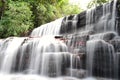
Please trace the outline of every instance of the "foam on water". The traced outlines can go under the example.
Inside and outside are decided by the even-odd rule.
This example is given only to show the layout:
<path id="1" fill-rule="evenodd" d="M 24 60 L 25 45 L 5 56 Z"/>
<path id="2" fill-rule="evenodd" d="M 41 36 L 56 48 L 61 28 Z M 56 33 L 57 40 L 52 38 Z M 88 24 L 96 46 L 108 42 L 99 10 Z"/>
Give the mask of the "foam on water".
<path id="1" fill-rule="evenodd" d="M 30 75 L 16 74 L 15 75 L 13 74 L 10 75 L 0 74 L 0 79 L 3 80 L 98 80 L 96 79 L 91 77 L 89 78 L 80 79 L 72 77 L 63 77 L 51 78 L 37 75 Z"/>

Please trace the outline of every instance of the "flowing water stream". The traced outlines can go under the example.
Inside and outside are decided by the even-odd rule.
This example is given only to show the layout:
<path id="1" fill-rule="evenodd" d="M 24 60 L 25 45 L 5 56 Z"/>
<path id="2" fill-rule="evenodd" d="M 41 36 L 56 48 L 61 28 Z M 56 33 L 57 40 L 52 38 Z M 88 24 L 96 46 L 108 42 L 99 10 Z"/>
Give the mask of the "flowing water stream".
<path id="1" fill-rule="evenodd" d="M 97 8 L 91 9 L 92 10 L 87 10 L 85 15 L 86 17 L 86 21 L 83 29 L 77 29 L 79 24 L 80 16 L 78 15 L 66 16 L 68 17 L 61 18 L 46 24 L 42 25 L 39 27 L 34 29 L 31 34 L 30 37 L 10 37 L 5 39 L 1 39 L 0 42 L 0 80 L 119 80 L 120 72 L 119 64 L 120 65 L 119 59 L 120 47 L 118 43 L 120 43 L 120 39 L 119 35 L 116 30 L 117 30 L 116 17 L 116 12 L 117 0 L 114 0 L 114 2 L 110 2 L 100 7 L 101 11 L 99 14 Z M 60 34 L 61 26 L 64 26 L 66 32 L 64 34 Z M 67 32 L 71 29 L 70 33 Z"/>

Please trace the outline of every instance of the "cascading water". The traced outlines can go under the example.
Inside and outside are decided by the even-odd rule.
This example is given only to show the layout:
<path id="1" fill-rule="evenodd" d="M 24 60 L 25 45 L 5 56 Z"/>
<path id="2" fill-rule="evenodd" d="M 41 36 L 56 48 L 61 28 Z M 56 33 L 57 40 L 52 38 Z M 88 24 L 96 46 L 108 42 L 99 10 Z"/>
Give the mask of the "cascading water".
<path id="1" fill-rule="evenodd" d="M 107 24 L 109 24 L 109 22 L 108 22 L 110 15 L 110 4 L 106 5 L 104 3 L 103 8 L 103 17 L 101 17 L 102 22 L 103 20 L 104 31 L 108 31 L 107 30 L 111 28 L 109 27 L 108 29 L 108 26 L 111 26 Z M 100 25 L 102 25 L 101 23 Z"/>
<path id="2" fill-rule="evenodd" d="M 5 73 L 10 73 L 12 69 L 12 65 L 13 67 L 15 63 L 14 63 L 16 58 L 17 52 L 21 45 L 24 40 L 24 38 L 14 38 L 14 39 L 9 42 L 8 43 L 8 44 L 7 48 L 4 44 L 5 44 L 4 41 L 2 46 L 5 47 L 6 47 L 5 50 L 1 47 L 2 48 L 1 52 L 3 53 L 0 54 L 1 56 L 1 60 L 2 58 L 1 62 L 2 61 L 0 65 L 1 65 L 0 67 L 1 69 L 0 70 L 1 74 L 2 72 Z M 16 44 L 17 42 L 17 46 Z M 5 42 L 6 42 L 6 41 L 5 40 Z M 18 44 L 18 42 L 19 42 L 19 43 Z M 12 49 L 12 50 L 11 51 L 11 49 Z M 2 52 L 2 50 L 3 50 L 3 51 Z"/>
<path id="3" fill-rule="evenodd" d="M 59 33 L 61 25 L 63 18 L 59 18 L 61 19 L 58 19 L 49 23 L 42 25 L 39 27 L 33 30 L 30 36 L 35 37 L 46 35 L 59 35 Z"/>
<path id="4" fill-rule="evenodd" d="M 94 19 L 93 21 L 94 16 L 93 18 L 95 9 L 89 9 L 91 10 L 87 10 L 86 13 L 86 30 L 93 30 L 93 23 Z"/>
<path id="5" fill-rule="evenodd" d="M 0 74 L 2 75 L 4 72 L 4 75 L 8 75 L 12 73 L 15 74 L 13 73 L 21 74 L 21 75 L 15 75 L 17 76 L 21 76 L 20 78 L 22 78 L 23 77 L 23 80 L 24 80 L 25 75 L 24 77 L 22 76 L 22 74 L 26 74 L 39 75 L 44 76 L 58 77 L 63 76 L 61 75 L 65 74 L 65 69 L 68 67 L 70 67 L 69 62 L 70 64 L 70 53 L 69 53 L 66 45 L 61 41 L 54 38 L 54 36 L 44 36 L 40 38 L 9 38 L 3 41 L 1 44 L 0 51 L 1 49 L 0 60 L 1 58 L 0 65 Z M 51 78 L 45 78 L 45 80 L 49 80 Z M 17 78 L 14 76 L 12 77 L 14 77 L 18 80 L 19 78 Z M 63 78 L 60 78 L 60 79 L 61 80 Z M 9 79 L 12 80 L 12 79 L 13 78 Z M 38 79 L 41 77 L 37 78 Z M 48 40 L 49 38 L 49 42 Z M 27 80 L 29 80 L 28 78 Z M 34 80 L 36 80 L 35 78 Z"/>
<path id="6" fill-rule="evenodd" d="M 114 0 L 112 12 L 112 17 L 111 24 L 112 22 L 111 26 L 112 24 L 112 30 L 116 31 L 117 29 L 116 20 L 115 22 L 116 18 L 115 19 L 116 15 L 116 8 L 117 0 Z"/>
<path id="7" fill-rule="evenodd" d="M 115 22 L 116 10 L 116 5 L 117 1 L 115 0 L 114 0 L 113 4 L 113 8 L 111 8 L 111 3 L 107 4 L 104 4 L 102 8 L 102 12 L 97 12 L 96 8 L 95 8 L 88 10 L 87 9 L 86 16 L 86 29 L 89 30 L 91 29 L 98 33 L 99 32 L 114 31 L 116 30 L 116 24 L 115 26 L 116 20 Z M 99 16 L 100 15 L 102 16 Z"/>
<path id="8" fill-rule="evenodd" d="M 106 80 L 106 79 L 110 80 L 117 79 L 119 80 L 120 71 L 119 64 L 120 66 L 119 57 L 120 49 L 119 47 L 120 39 L 119 35 L 116 30 L 117 30 L 116 17 L 116 10 L 117 0 L 112 1 L 114 2 L 110 2 L 99 7 L 91 10 L 86 11 L 84 16 L 80 17 L 85 13 L 83 13 L 76 15 L 72 15 L 62 18 L 56 20 L 52 22 L 42 25 L 39 27 L 34 29 L 30 36 L 31 37 L 25 37 L 21 38 L 17 37 L 11 37 L 6 39 L 0 40 L 0 80 L 72 80 L 102 80 Z M 90 77 L 96 77 L 94 78 L 88 78 Z M 80 20 L 83 19 L 83 22 Z M 85 22 L 84 27 L 83 25 Z"/>
<path id="9" fill-rule="evenodd" d="M 114 52 L 115 54 L 113 46 L 110 44 L 109 44 L 102 40 L 91 40 L 87 42 L 87 53 L 88 51 L 87 55 L 88 63 L 87 62 L 88 66 L 87 65 L 88 72 L 88 76 L 92 76 L 94 75 L 99 76 L 97 75 L 104 77 L 108 77 L 110 78 L 115 77 L 114 68 L 115 56 Z M 90 46 L 92 45 L 93 47 Z"/>
<path id="10" fill-rule="evenodd" d="M 72 58 L 70 58 L 71 53 L 68 52 L 68 49 L 65 43 L 62 42 L 65 42 L 59 39 L 58 38 L 57 40 L 57 36 L 54 36 L 50 35 L 52 34 L 58 35 L 59 29 L 55 28 L 57 27 L 60 28 L 57 26 L 52 26 L 54 24 L 61 21 L 61 18 L 60 21 L 58 21 L 54 23 L 49 23 L 54 29 L 52 33 L 49 35 L 47 34 L 42 34 L 47 32 L 45 31 L 42 33 L 37 34 L 39 31 L 35 33 L 34 32 L 33 30 L 31 37 L 34 34 L 35 37 L 37 35 L 38 37 L 31 38 L 27 37 L 23 38 L 9 38 L 2 41 L 1 42 L 0 47 L 1 53 L 0 58 L 1 56 L 0 67 L 0 75 L 3 75 L 4 72 L 4 75 L 13 77 L 13 78 L 20 79 L 15 76 L 21 76 L 21 77 L 20 78 L 24 77 L 22 78 L 24 79 L 26 77 L 21 75 L 25 74 L 30 75 L 37 75 L 44 76 L 44 78 L 40 77 L 36 78 L 38 79 L 39 78 L 48 80 L 51 79 L 46 77 L 59 77 L 67 74 L 66 73 L 67 68 L 70 68 L 71 71 L 71 66 L 69 66 L 73 64 L 70 64 Z M 45 29 L 47 29 L 48 25 L 47 27 L 42 28 L 42 30 L 40 28 L 40 32 L 41 31 Z M 65 79 L 63 78 L 57 78 L 60 80 Z M 18 74 L 20 75 L 14 75 L 14 74 Z M 9 74 L 13 74 L 13 75 L 11 75 Z M 71 72 L 70 75 L 72 74 Z M 56 37 L 56 39 L 54 38 Z M 36 80 L 35 78 L 34 80 Z M 42 36 L 43 35 L 45 36 Z M 59 35 L 58 37 L 59 38 Z M 12 77 L 11 79 L 12 80 Z"/>
<path id="11" fill-rule="evenodd" d="M 116 64 L 115 66 L 116 60 L 117 62 L 116 58 L 116 54 L 114 48 L 114 47 L 109 41 L 113 40 L 116 36 L 118 36 L 116 29 L 116 24 L 114 23 L 116 23 L 115 19 L 116 15 L 116 7 L 117 1 L 115 0 L 113 2 L 113 6 L 111 9 L 111 3 L 107 4 L 108 5 L 103 5 L 102 11 L 103 12 L 99 14 L 102 16 L 98 16 L 97 13 L 95 13 L 97 10 L 92 11 L 94 10 L 88 11 L 89 12 L 85 15 L 87 15 L 86 21 L 87 25 L 86 27 L 87 31 L 89 26 L 90 28 L 92 24 L 92 30 L 96 33 L 98 34 L 93 34 L 89 36 L 89 40 L 87 42 L 87 63 L 86 61 L 87 67 L 87 74 L 88 76 L 92 76 L 105 77 L 110 79 L 111 78 L 119 78 L 117 77 L 118 75 L 117 71 L 118 69 Z M 93 13 L 95 17 L 90 17 L 93 16 Z M 92 21 L 94 22 L 89 22 Z"/>

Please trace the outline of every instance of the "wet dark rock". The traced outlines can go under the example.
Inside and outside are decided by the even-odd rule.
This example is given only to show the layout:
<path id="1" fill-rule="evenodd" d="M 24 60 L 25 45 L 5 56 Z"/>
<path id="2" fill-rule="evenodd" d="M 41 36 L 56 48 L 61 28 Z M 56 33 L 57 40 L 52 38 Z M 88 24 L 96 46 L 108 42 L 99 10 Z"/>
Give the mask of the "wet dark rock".
<path id="1" fill-rule="evenodd" d="M 62 34 L 61 36 L 59 35 L 60 36 L 55 36 L 56 40 L 57 39 L 63 38 Z"/>
<path id="2" fill-rule="evenodd" d="M 113 39 L 115 40 L 111 40 L 110 43 L 114 46 L 115 52 L 120 52 L 120 39 Z"/>
<path id="3" fill-rule="evenodd" d="M 86 29 L 86 15 L 87 11 L 83 11 L 82 13 L 75 15 L 71 15 L 64 18 L 62 23 L 60 33 L 63 34 L 74 33 L 76 31 L 82 31 Z M 107 2 L 106 6 L 110 5 L 110 13 L 103 17 L 103 7 L 102 5 L 97 7 L 94 9 L 93 10 L 93 14 L 94 16 L 91 23 L 93 26 L 92 30 L 96 32 L 95 33 L 103 32 L 105 31 L 104 24 L 106 22 L 107 22 L 106 26 L 107 24 L 106 30 L 108 31 L 111 29 L 109 28 L 112 24 L 110 23 L 112 22 L 111 18 L 112 18 L 113 2 L 113 0 L 110 4 L 108 3 Z M 119 32 L 120 28 L 120 4 L 118 3 L 120 3 L 118 0 L 117 4 L 116 9 L 117 7 L 116 11 L 115 22 L 116 26 L 115 24 L 114 28 L 115 30 L 117 26 L 117 31 L 119 34 L 120 36 L 120 30 Z M 76 27 L 73 26 L 73 25 L 76 20 Z M 76 17 L 76 18 L 74 21 L 73 19 Z"/>
<path id="4" fill-rule="evenodd" d="M 65 17 L 64 17 L 63 21 L 62 21 L 60 33 L 62 34 L 69 33 L 73 33 L 77 28 L 76 29 L 78 20 L 78 15 L 70 15 Z"/>
<path id="5" fill-rule="evenodd" d="M 24 73 L 29 73 L 27 72 L 28 70 L 27 69 L 29 66 L 30 57 L 31 56 L 30 53 L 32 49 L 31 49 L 31 45 L 28 45 L 27 43 L 25 43 L 20 47 L 20 49 L 18 50 L 17 57 L 16 57 L 15 65 L 13 66 L 13 69 L 12 69 L 13 71 L 12 72 L 24 72 Z M 25 53 L 24 55 L 23 53 Z M 22 53 L 23 50 L 23 53 Z M 25 47 L 26 46 L 26 47 Z M 24 48 L 23 48 L 24 47 Z M 24 49 L 24 50 L 23 49 Z"/>
<path id="6" fill-rule="evenodd" d="M 116 55 L 116 65 L 115 63 L 116 67 L 115 70 L 117 74 L 116 75 L 117 78 L 120 79 L 120 52 L 117 52 Z"/>
<path id="7" fill-rule="evenodd" d="M 89 32 L 87 33 L 82 32 L 84 33 L 80 33 L 73 35 L 71 36 L 73 37 L 71 37 L 69 42 L 66 43 L 70 45 L 67 46 L 71 49 L 69 50 L 73 49 L 72 50 L 73 55 L 74 53 L 78 54 L 81 53 L 85 53 L 86 51 L 86 42 L 89 38 L 89 34 L 88 36 Z"/>
<path id="8" fill-rule="evenodd" d="M 80 30 L 84 29 L 84 28 L 86 24 L 86 11 L 83 12 L 79 14 L 78 13 L 78 18 L 77 29 L 82 29 Z"/>
<path id="9" fill-rule="evenodd" d="M 88 57 L 93 56 L 93 57 L 92 61 L 93 59 L 92 66 L 92 74 L 93 76 L 102 77 L 114 78 L 115 77 L 114 68 L 114 58 L 113 54 L 114 56 L 113 47 L 112 48 L 111 44 L 109 44 L 103 41 L 99 40 L 97 41 L 93 41 L 90 43 L 88 44 L 94 44 L 92 45 L 96 47 L 92 47 L 94 48 L 92 52 L 94 52 L 90 54 L 90 51 L 86 52 L 88 53 L 86 54 L 90 56 Z M 89 61 L 88 62 L 89 64 Z"/>
<path id="10" fill-rule="evenodd" d="M 117 4 L 116 13 L 116 17 L 117 15 L 116 20 L 117 31 L 120 36 L 120 1 L 118 0 Z"/>
<path id="11" fill-rule="evenodd" d="M 86 62 L 86 54 L 84 53 L 80 53 L 78 54 L 80 58 L 80 69 L 86 69 L 86 65 L 87 67 Z"/>
<path id="12" fill-rule="evenodd" d="M 107 41 L 114 39 L 117 35 L 117 33 L 115 32 L 103 32 L 105 33 L 93 34 L 95 35 L 90 35 L 90 39 L 92 40 L 97 39 L 101 39 Z"/>

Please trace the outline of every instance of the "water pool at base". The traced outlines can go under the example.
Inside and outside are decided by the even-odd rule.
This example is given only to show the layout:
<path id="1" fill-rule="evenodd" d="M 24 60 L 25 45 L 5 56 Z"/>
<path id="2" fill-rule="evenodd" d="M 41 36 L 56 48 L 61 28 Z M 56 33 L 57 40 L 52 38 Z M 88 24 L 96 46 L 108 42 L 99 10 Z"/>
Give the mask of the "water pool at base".
<path id="1" fill-rule="evenodd" d="M 37 75 L 29 75 L 17 74 L 13 74 L 9 75 L 5 74 L 0 74 L 0 80 L 98 80 L 96 79 L 91 77 L 87 78 L 80 79 L 72 77 L 61 77 L 53 78 L 45 77 Z"/>

